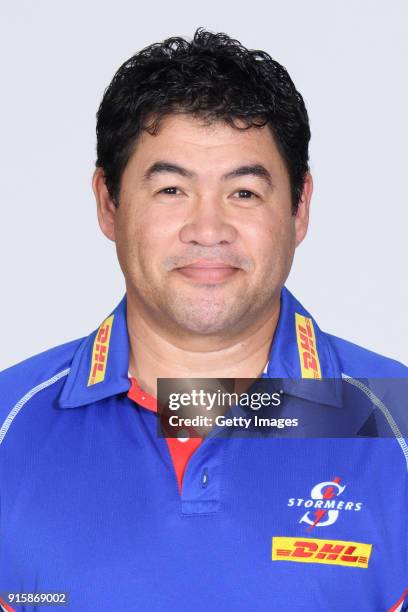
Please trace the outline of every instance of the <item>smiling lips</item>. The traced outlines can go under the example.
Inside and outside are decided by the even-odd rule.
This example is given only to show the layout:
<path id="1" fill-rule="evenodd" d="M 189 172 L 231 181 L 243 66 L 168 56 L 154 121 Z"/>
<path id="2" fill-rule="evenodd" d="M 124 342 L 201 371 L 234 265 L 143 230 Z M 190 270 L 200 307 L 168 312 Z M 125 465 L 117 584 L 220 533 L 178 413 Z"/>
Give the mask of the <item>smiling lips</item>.
<path id="1" fill-rule="evenodd" d="M 221 282 L 229 278 L 239 271 L 240 269 L 229 265 L 223 262 L 198 261 L 191 264 L 176 269 L 177 272 L 190 279 L 205 282 Z"/>

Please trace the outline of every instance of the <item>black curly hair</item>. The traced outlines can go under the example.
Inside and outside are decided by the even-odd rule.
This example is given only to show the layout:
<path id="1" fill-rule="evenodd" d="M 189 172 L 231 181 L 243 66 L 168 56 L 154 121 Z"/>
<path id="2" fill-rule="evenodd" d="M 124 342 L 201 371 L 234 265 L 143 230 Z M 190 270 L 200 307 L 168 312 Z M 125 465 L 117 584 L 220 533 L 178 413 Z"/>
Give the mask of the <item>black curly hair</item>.
<path id="1" fill-rule="evenodd" d="M 118 207 L 121 177 L 142 130 L 157 134 L 162 118 L 173 113 L 188 113 L 210 123 L 221 120 L 239 129 L 269 125 L 290 177 L 293 214 L 297 210 L 308 166 L 308 147 L 310 132 L 308 117 L 302 96 L 296 89 L 286 69 L 264 51 L 247 49 L 238 41 L 223 33 L 213 33 L 198 27 L 191 42 L 176 36 L 146 47 L 122 64 L 104 93 L 97 115 L 97 155 L 96 166 L 103 169 L 107 188 L 114 203 Z"/>

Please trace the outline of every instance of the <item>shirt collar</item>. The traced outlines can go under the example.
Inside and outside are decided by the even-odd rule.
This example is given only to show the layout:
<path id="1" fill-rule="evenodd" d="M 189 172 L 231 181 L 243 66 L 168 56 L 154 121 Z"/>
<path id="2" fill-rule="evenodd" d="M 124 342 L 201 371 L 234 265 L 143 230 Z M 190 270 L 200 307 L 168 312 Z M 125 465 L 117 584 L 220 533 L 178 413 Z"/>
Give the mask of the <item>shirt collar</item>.
<path id="1" fill-rule="evenodd" d="M 128 391 L 131 383 L 128 376 L 129 354 L 129 341 L 126 317 L 126 293 L 119 304 L 101 324 L 98 328 L 82 341 L 74 356 L 59 402 L 61 408 L 72 408 L 89 404 Z"/>
<path id="2" fill-rule="evenodd" d="M 279 320 L 271 346 L 268 364 L 262 378 L 282 378 L 282 388 L 285 393 L 329 405 L 342 406 L 341 370 L 337 359 L 330 346 L 328 338 L 319 328 L 311 316 L 285 286 L 281 293 L 281 304 Z M 59 399 L 59 408 L 73 408 L 86 405 L 122 393 L 127 393 L 131 385 L 128 374 L 129 358 L 129 341 L 126 316 L 126 293 L 119 304 L 101 324 L 98 328 L 82 341 L 74 355 L 70 371 Z M 323 380 L 318 384 L 308 384 L 303 378 L 337 379 L 334 381 Z M 320 366 L 316 370 L 316 363 Z"/>
<path id="3" fill-rule="evenodd" d="M 327 334 L 323 333 L 312 316 L 292 294 L 285 286 L 281 293 L 281 303 L 280 314 L 270 351 L 267 372 L 262 374 L 262 378 L 277 378 L 281 379 L 282 390 L 288 394 L 309 400 L 338 407 L 342 407 L 342 377 L 340 363 L 330 344 Z M 311 379 L 324 379 L 313 383 Z"/>

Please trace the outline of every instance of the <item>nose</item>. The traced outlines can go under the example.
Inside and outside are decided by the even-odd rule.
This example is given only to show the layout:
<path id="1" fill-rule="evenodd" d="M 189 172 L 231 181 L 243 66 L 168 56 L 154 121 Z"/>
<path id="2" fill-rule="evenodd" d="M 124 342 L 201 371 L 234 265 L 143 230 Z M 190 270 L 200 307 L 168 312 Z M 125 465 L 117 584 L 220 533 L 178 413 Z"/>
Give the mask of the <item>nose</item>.
<path id="1" fill-rule="evenodd" d="M 231 243 L 236 239 L 237 231 L 229 218 L 228 220 L 223 204 L 218 198 L 212 197 L 202 197 L 197 199 L 191 209 L 190 213 L 184 221 L 180 233 L 180 240 L 185 243 L 192 243 L 207 246 L 211 246 L 223 243 Z"/>

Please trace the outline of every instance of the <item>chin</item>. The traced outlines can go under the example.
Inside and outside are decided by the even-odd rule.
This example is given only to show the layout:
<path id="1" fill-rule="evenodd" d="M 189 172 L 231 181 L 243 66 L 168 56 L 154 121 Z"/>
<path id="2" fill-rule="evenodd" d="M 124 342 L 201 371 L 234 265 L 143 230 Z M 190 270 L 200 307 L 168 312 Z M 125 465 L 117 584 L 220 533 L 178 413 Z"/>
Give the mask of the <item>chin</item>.
<path id="1" fill-rule="evenodd" d="M 222 335 L 229 330 L 230 326 L 224 326 L 217 324 L 212 323 L 206 324 L 202 322 L 196 325 L 194 324 L 189 325 L 184 323 L 182 327 L 185 332 L 193 335 L 195 334 L 205 336 Z"/>
<path id="2" fill-rule="evenodd" d="M 231 319 L 225 316 L 225 308 L 222 312 L 212 313 L 210 317 L 207 313 L 199 312 L 185 311 L 182 313 L 173 314 L 173 318 L 177 323 L 178 327 L 181 328 L 187 332 L 198 334 L 207 335 L 222 334 L 227 332 L 236 327 L 236 318 Z"/>

